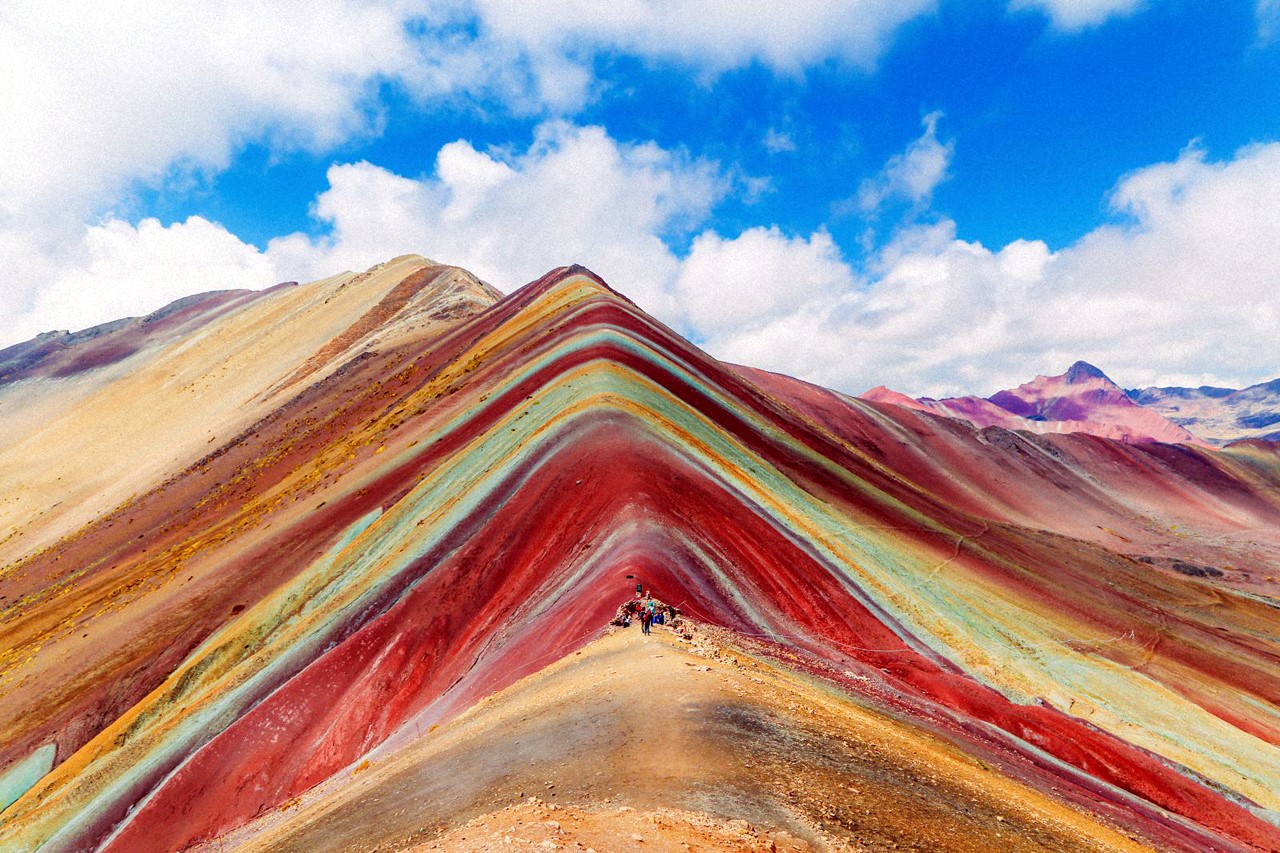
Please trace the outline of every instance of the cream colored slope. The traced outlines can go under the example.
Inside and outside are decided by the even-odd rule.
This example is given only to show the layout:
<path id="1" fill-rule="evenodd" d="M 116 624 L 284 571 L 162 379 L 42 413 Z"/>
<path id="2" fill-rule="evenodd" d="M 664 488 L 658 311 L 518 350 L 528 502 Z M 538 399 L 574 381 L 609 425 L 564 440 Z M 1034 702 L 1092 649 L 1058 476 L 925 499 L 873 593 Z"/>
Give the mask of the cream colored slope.
<path id="1" fill-rule="evenodd" d="M 113 366 L 62 380 L 31 380 L 6 388 L 0 398 L 0 564 L 5 566 L 49 544 L 137 494 L 141 494 L 229 440 L 308 385 L 321 380 L 361 350 L 439 331 L 495 301 L 498 294 L 461 271 L 451 271 L 443 288 L 430 287 L 401 308 L 392 327 L 374 330 L 337 352 L 326 353 L 325 362 L 286 390 L 277 387 L 331 341 L 379 304 L 405 277 L 434 263 L 408 254 L 359 274 L 347 273 L 272 294 L 218 319 L 186 337 L 146 349 Z"/>
<path id="2" fill-rule="evenodd" d="M 1034 791 L 919 730 L 867 709 L 736 648 L 730 632 L 696 630 L 699 639 L 689 644 L 661 627 L 645 638 L 635 626 L 604 637 L 477 705 L 452 722 L 426 732 L 400 751 L 341 772 L 296 801 L 207 846 L 206 850 L 284 851 L 549 849 L 543 842 L 607 850 L 638 849 L 632 833 L 642 835 L 645 850 L 752 850 L 757 848 L 851 850 L 917 846 L 936 851 L 1131 850 L 1147 849 L 1092 817 Z"/>

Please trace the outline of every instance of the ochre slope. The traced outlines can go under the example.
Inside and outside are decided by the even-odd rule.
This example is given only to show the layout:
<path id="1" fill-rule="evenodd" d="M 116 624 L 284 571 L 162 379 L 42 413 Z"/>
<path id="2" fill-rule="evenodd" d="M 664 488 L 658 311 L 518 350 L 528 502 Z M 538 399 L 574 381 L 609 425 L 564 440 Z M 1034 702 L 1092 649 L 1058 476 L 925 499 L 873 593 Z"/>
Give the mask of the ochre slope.
<path id="1" fill-rule="evenodd" d="M 771 842 L 782 850 L 838 848 L 850 829 L 871 849 L 918 845 L 937 851 L 982 850 L 1145 850 L 1101 823 L 995 772 L 934 737 L 867 709 L 751 651 L 724 644 L 724 633 L 698 630 L 695 643 L 686 643 L 656 626 L 650 638 L 633 629 L 616 632 L 480 703 L 450 723 L 313 790 L 298 801 L 265 815 L 225 840 L 239 849 L 340 851 L 376 845 L 383 849 L 428 848 L 428 838 L 449 849 L 504 848 L 503 835 L 528 838 L 540 829 L 564 848 L 576 840 L 600 850 L 629 848 L 633 830 L 642 833 L 644 849 L 684 849 L 768 850 Z M 507 818 L 516 824 L 496 837 L 474 826 L 476 817 L 492 825 Z M 761 827 L 756 836 L 731 833 L 727 816 Z M 594 827 L 575 832 L 573 813 L 578 808 Z M 431 839 L 440 826 L 459 826 L 452 839 Z M 695 817 L 670 824 L 663 819 L 670 808 Z M 506 809 L 532 795 L 544 802 Z"/>
<path id="2" fill-rule="evenodd" d="M 389 329 L 401 333 L 423 322 L 409 299 L 426 304 L 434 333 L 492 303 L 498 294 L 459 270 L 442 276 L 443 268 L 416 256 L 404 256 L 357 275 L 347 273 L 302 287 L 281 287 L 255 294 L 216 295 L 155 314 L 155 321 L 124 325 L 27 364 L 0 383 L 0 495 L 0 566 L 36 551 L 160 482 L 243 432 L 282 403 L 275 392 L 300 390 L 295 369 L 305 362 L 311 382 L 340 367 L 364 349 L 382 345 L 377 336 L 393 302 L 399 315 Z M 363 335 L 352 332 L 362 324 L 370 327 Z M 417 285 L 413 294 L 406 294 L 404 284 Z"/>
<path id="3" fill-rule="evenodd" d="M 223 834 L 373 754 L 396 748 L 598 635 L 621 599 L 630 573 L 696 617 L 750 636 L 871 705 L 902 715 L 1044 794 L 1097 812 L 1170 849 L 1274 847 L 1280 798 L 1280 690 L 1272 583 L 1263 577 L 1191 577 L 1135 558 L 1187 540 L 1200 559 L 1276 548 L 1278 460 L 1257 451 L 1228 455 L 1195 448 L 1129 448 L 1094 437 L 1055 437 L 1035 446 L 1011 433 L 944 427 L 927 415 L 900 413 L 716 363 L 579 269 L 556 271 L 480 313 L 428 331 L 400 328 L 397 295 L 381 323 L 345 324 L 305 356 L 276 367 L 275 408 L 239 438 L 149 493 L 22 562 L 3 581 L 24 599 L 5 624 L 10 699 L 0 698 L 4 755 L 10 767 L 54 743 L 56 766 L 3 814 L 0 843 L 56 848 L 173 849 Z M 1126 526 L 1144 532 L 1143 550 L 1117 548 L 1110 532 L 1063 529 L 1043 491 L 1057 489 L 1132 545 Z M 1181 513 L 1202 526 L 1172 534 L 1155 515 Z"/>

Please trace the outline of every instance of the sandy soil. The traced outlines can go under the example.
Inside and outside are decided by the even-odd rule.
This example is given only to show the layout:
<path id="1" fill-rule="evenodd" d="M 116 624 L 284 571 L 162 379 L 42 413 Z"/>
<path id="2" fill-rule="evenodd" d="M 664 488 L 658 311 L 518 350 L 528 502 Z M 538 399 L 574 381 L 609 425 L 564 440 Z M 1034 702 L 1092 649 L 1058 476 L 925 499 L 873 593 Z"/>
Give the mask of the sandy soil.
<path id="1" fill-rule="evenodd" d="M 647 639 L 634 627 L 617 631 L 483 702 L 454 721 L 429 732 L 396 755 L 362 764 L 205 849 L 294 850 L 702 850 L 1134 850 L 1147 848 L 1097 820 L 1025 787 L 934 738 L 732 647 L 728 634 L 698 630 L 692 643 L 658 627 Z"/>
<path id="2" fill-rule="evenodd" d="M 802 853 L 816 849 L 810 843 L 787 832 L 754 826 L 745 820 L 719 820 L 705 813 L 674 810 L 640 811 L 628 806 L 590 811 L 573 807 L 564 807 L 537 798 L 476 818 L 434 839 L 411 848 L 412 852 L 489 850 L 518 851 L 568 850 L 585 853 L 629 849 L 675 853 L 691 851 L 741 851 L 753 853 Z M 849 849 L 841 843 L 839 849 Z"/>

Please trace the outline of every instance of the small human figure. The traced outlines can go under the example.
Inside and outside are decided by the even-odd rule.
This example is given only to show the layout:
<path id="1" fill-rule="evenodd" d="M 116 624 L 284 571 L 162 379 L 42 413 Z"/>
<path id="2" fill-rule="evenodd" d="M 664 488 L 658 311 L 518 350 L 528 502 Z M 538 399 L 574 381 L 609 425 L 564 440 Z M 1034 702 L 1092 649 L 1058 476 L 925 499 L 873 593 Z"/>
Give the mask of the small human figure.
<path id="1" fill-rule="evenodd" d="M 649 634 L 656 613 L 657 603 L 653 600 L 651 592 L 642 603 L 641 609 L 642 623 L 645 634 Z"/>

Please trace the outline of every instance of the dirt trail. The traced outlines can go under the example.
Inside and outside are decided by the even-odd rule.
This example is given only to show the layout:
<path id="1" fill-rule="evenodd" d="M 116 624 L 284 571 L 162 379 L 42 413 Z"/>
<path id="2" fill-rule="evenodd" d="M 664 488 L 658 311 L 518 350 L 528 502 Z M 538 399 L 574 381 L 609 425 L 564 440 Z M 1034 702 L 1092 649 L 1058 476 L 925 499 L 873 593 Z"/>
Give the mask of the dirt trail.
<path id="1" fill-rule="evenodd" d="M 207 849 L 269 850 L 691 850 L 1123 850 L 1147 849 L 1096 820 L 1000 775 L 938 740 L 825 691 L 703 633 L 691 644 L 658 627 L 647 639 L 634 627 L 616 632 L 494 696 L 391 757 L 363 764 Z"/>

